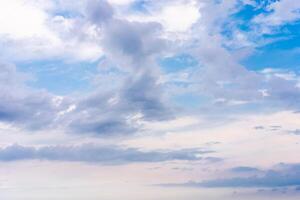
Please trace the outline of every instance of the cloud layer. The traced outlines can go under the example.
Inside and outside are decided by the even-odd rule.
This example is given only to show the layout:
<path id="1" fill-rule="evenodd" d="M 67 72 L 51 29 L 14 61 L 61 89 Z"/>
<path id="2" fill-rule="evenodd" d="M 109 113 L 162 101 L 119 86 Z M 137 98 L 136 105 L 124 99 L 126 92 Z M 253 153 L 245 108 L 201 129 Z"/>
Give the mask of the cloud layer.
<path id="1" fill-rule="evenodd" d="M 115 146 L 101 146 L 93 144 L 85 144 L 74 146 L 45 146 L 37 148 L 38 147 L 23 146 L 15 144 L 15 145 L 8 146 L 0 149 L 0 160 L 3 162 L 11 161 L 30 160 L 36 159 L 39 160 L 64 161 L 71 161 L 96 163 L 110 165 L 115 165 L 135 163 L 143 162 L 150 163 L 155 162 L 176 161 L 193 161 L 202 160 L 202 154 L 212 153 L 212 151 L 196 149 L 190 149 L 157 151 L 142 151 L 138 149 L 132 148 L 122 148 Z"/>

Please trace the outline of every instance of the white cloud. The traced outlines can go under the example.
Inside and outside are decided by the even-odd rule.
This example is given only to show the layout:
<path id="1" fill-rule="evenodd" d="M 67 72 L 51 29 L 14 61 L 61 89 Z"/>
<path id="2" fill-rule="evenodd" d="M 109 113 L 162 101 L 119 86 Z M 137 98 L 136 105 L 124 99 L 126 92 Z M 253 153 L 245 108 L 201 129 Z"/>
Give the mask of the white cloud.
<path id="1" fill-rule="evenodd" d="M 62 58 L 70 60 L 94 60 L 98 58 L 103 54 L 99 44 L 95 43 L 92 27 L 76 27 L 78 23 L 71 19 L 67 19 L 63 17 L 52 16 L 47 10 L 48 7 L 37 2 L 33 1 L 15 0 L 9 1 L 1 1 L 0 12 L 0 42 L 2 45 L 0 58 L 13 61 L 18 60 L 22 60 L 48 58 Z M 76 38 L 77 35 L 73 33 L 76 28 L 82 29 L 85 33 L 84 38 Z M 47 0 L 45 4 L 49 3 Z"/>
<path id="2" fill-rule="evenodd" d="M 45 20 L 47 19 L 47 15 L 40 9 L 32 5 L 28 4 L 21 0 L 12 0 L 10 1 L 6 1 L 1 3 L 0 10 L 0 33 L 16 39 L 32 37 L 53 37 L 47 28 L 45 24 Z"/>
<path id="3" fill-rule="evenodd" d="M 158 22 L 162 24 L 166 31 L 171 32 L 184 32 L 189 30 L 193 24 L 197 22 L 201 16 L 199 11 L 198 4 L 194 1 L 174 1 L 163 4 L 154 4 L 149 7 L 149 13 L 139 14 L 132 14 L 128 16 L 129 20 L 142 21 L 154 21 Z"/>
<path id="4" fill-rule="evenodd" d="M 158 20 L 162 22 L 162 23 L 168 31 L 175 31 L 173 32 L 182 31 L 186 31 L 199 19 L 200 15 L 198 8 L 193 4 L 191 3 L 187 3 L 189 4 L 177 4 L 169 6 L 167 6 L 163 8 L 161 13 L 157 16 Z"/>
<path id="5" fill-rule="evenodd" d="M 136 0 L 108 0 L 109 3 L 117 5 L 127 5 L 135 1 Z"/>
<path id="6" fill-rule="evenodd" d="M 291 0 L 283 0 L 279 1 L 276 1 L 270 4 L 267 8 L 270 11 L 272 11 L 271 14 L 266 15 L 264 14 L 259 15 L 253 20 L 257 23 L 262 23 L 265 25 L 270 26 L 276 26 L 295 21 L 299 19 L 300 19 L 300 12 L 299 14 L 300 3 L 299 1 Z"/>

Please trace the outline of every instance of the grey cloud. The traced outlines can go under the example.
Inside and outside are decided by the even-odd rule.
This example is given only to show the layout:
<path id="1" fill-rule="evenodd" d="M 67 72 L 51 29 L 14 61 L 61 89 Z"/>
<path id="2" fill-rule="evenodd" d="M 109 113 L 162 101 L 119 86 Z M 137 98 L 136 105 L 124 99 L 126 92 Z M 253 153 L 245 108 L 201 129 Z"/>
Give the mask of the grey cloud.
<path id="1" fill-rule="evenodd" d="M 94 23 L 100 25 L 105 22 L 109 20 L 113 17 L 114 12 L 112 7 L 107 1 L 103 0 L 88 0 L 86 6 L 86 10 L 85 14 L 87 15 L 88 20 L 89 20 Z"/>
<path id="2" fill-rule="evenodd" d="M 299 174 L 296 174 L 297 176 L 287 174 L 283 174 L 273 171 L 269 171 L 262 177 L 258 177 L 252 176 L 254 177 L 241 178 L 223 179 L 207 181 L 197 184 L 196 185 L 204 187 L 281 187 L 292 186 L 296 186 L 300 185 Z"/>
<path id="3" fill-rule="evenodd" d="M 148 162 L 160 162 L 177 160 L 194 161 L 199 160 L 203 158 L 198 155 L 208 153 L 211 151 L 202 151 L 198 149 L 165 150 L 165 151 L 160 150 L 146 151 L 142 151 L 138 149 L 132 148 L 123 148 L 116 146 L 101 146 L 93 144 L 86 144 L 74 146 L 45 146 L 37 148 L 33 147 L 23 146 L 15 144 L 4 148 L 0 148 L 0 161 L 6 162 L 10 161 L 27 160 L 37 159 L 39 160 L 62 161 L 70 161 L 87 162 L 112 165 L 131 163 Z"/>
<path id="4" fill-rule="evenodd" d="M 156 95 L 162 92 L 159 84 L 156 83 L 156 79 L 150 73 L 139 76 L 134 80 L 128 80 L 128 83 L 118 90 L 105 93 L 98 91 L 83 98 L 71 99 L 66 97 L 59 99 L 55 96 L 44 91 L 36 90 L 26 87 L 26 85 L 19 76 L 20 74 L 13 65 L 2 65 L 1 75 L 0 79 L 3 83 L 0 88 L 2 95 L 0 102 L 0 120 L 31 129 L 39 129 L 54 128 L 58 126 L 65 128 L 70 132 L 74 132 L 82 134 L 90 133 L 94 133 L 100 136 L 128 135 L 136 132 L 140 127 L 136 124 L 130 122 L 130 117 L 138 113 L 142 114 L 143 120 L 160 120 L 170 118 L 170 110 L 166 105 L 166 101 L 162 95 Z M 76 105 L 76 109 L 69 112 L 64 112 L 72 105 Z M 111 105 L 110 100 L 116 97 L 116 102 Z"/>
<path id="5" fill-rule="evenodd" d="M 159 83 L 157 83 L 156 77 L 152 76 L 148 74 L 144 74 L 136 80 L 132 80 L 123 90 L 122 96 L 124 101 L 126 101 L 122 103 L 130 104 L 132 108 L 131 109 L 141 112 L 146 120 L 161 120 L 170 118 L 172 114 L 170 109 L 167 105 L 166 100 L 164 97 L 162 89 Z"/>
<path id="6" fill-rule="evenodd" d="M 260 171 L 259 169 L 251 167 L 243 166 L 239 166 L 241 167 L 236 167 L 231 169 L 232 172 L 243 173 L 252 172 L 256 172 Z"/>
<path id="7" fill-rule="evenodd" d="M 63 100 L 59 105 L 55 103 L 55 96 L 48 93 L 44 91 L 31 89 L 26 86 L 25 82 L 27 78 L 26 74 L 18 72 L 15 66 L 10 64 L 0 64 L 0 84 L 1 82 L 0 90 L 0 94 L 1 98 L 0 103 L 0 120 L 14 124 L 32 129 L 37 129 L 43 127 L 45 128 L 53 125 L 52 123 L 60 109 L 63 109 L 64 105 Z"/>
<path id="8" fill-rule="evenodd" d="M 80 119 L 70 124 L 71 129 L 76 132 L 80 134 L 92 133 L 98 136 L 123 136 L 130 135 L 136 132 L 138 129 L 134 127 L 127 123 L 125 118 L 111 118 L 109 119 L 89 121 L 88 119 L 83 119 L 83 117 L 80 121 Z"/>
<path id="9" fill-rule="evenodd" d="M 262 130 L 266 128 L 263 126 L 255 126 L 254 129 L 257 130 Z"/>
<path id="10" fill-rule="evenodd" d="M 214 157 L 205 157 L 203 160 L 214 163 L 216 162 L 220 162 L 224 160 L 222 158 Z"/>
<path id="11" fill-rule="evenodd" d="M 108 23 L 104 32 L 105 34 L 103 41 L 107 48 L 114 53 L 123 54 L 131 57 L 131 62 L 135 62 L 139 61 L 140 64 L 147 65 L 146 60 L 151 56 L 160 52 L 164 48 L 165 41 L 159 38 L 159 34 L 161 29 L 161 25 L 156 22 L 149 22 L 145 23 L 139 22 L 131 22 L 123 20 L 113 20 Z M 140 63 L 142 60 L 145 63 Z"/>
<path id="12" fill-rule="evenodd" d="M 297 129 L 289 131 L 289 133 L 296 135 L 300 135 L 300 129 Z"/>
<path id="13" fill-rule="evenodd" d="M 122 71 L 128 72 L 124 81 L 119 88 L 103 93 L 102 87 L 98 89 L 94 93 L 85 98 L 78 100 L 76 110 L 65 117 L 66 123 L 70 125 L 71 130 L 80 134 L 89 133 L 93 133 L 100 136 L 118 135 L 119 136 L 132 134 L 140 130 L 141 126 L 130 119 L 134 116 L 140 114 L 142 120 L 163 120 L 172 117 L 171 109 L 167 105 L 167 98 L 165 97 L 162 84 L 158 84 L 159 72 L 158 67 L 155 61 L 155 55 L 163 51 L 166 42 L 160 38 L 161 32 L 161 24 L 152 22 L 140 22 L 130 21 L 123 19 L 117 19 L 111 14 L 106 22 L 102 24 L 98 24 L 103 34 L 103 44 L 107 58 Z M 97 21 L 96 17 L 92 17 L 88 19 L 92 21 Z M 110 7 L 106 1 L 102 6 L 106 7 Z M 86 10 L 93 15 L 93 9 Z M 92 1 L 89 6 L 91 6 L 96 2 Z M 109 104 L 113 98 L 114 102 Z"/>
<path id="14" fill-rule="evenodd" d="M 101 37 L 103 37 L 102 44 L 106 51 L 106 55 L 110 55 L 113 60 L 123 67 L 133 68 L 135 70 L 140 70 L 149 65 L 150 61 L 152 66 L 155 62 L 151 61 L 153 55 L 156 55 L 162 51 L 166 46 L 166 40 L 161 38 L 161 32 L 162 26 L 156 22 L 143 22 L 131 21 L 124 19 L 120 19 L 114 16 L 113 8 L 106 0 L 91 0 L 87 2 L 86 16 L 89 21 L 99 26 L 101 30 Z M 128 63 L 124 62 L 127 60 Z"/>
<path id="15" fill-rule="evenodd" d="M 226 187 L 233 188 L 237 187 L 260 188 L 258 187 L 267 188 L 285 187 L 296 186 L 300 186 L 300 164 L 280 164 L 271 169 L 266 171 L 262 171 L 258 170 L 259 174 L 248 176 L 244 176 L 229 178 L 223 178 L 210 180 L 199 182 L 191 182 L 180 184 L 170 184 L 166 186 L 174 186 L 197 187 L 208 187 L 213 188 Z M 236 168 L 234 171 L 240 173 Z M 250 170 L 245 170 L 248 171 Z"/>
<path id="16" fill-rule="evenodd" d="M 227 108 L 228 112 L 236 112 L 254 105 L 260 106 L 264 109 L 299 109 L 300 89 L 296 85 L 296 81 L 288 80 L 269 74 L 263 74 L 249 70 L 239 62 L 242 57 L 236 56 L 240 53 L 234 51 L 230 45 L 228 50 L 225 46 L 227 41 L 222 33 L 224 26 L 232 13 L 240 11 L 237 5 L 243 2 L 237 1 L 221 1 L 217 3 L 214 1 L 205 1 L 201 9 L 201 18 L 197 23 L 198 26 L 194 26 L 193 33 L 189 39 L 180 49 L 188 49 L 187 52 L 193 56 L 200 63 L 197 69 L 186 73 L 190 73 L 186 81 L 188 88 L 185 84 L 182 88 L 175 81 L 173 86 L 177 92 L 180 88 L 186 92 L 191 92 L 199 94 L 212 99 L 211 103 L 215 100 L 222 99 L 222 104 L 215 104 L 207 103 L 203 105 L 202 113 L 209 111 L 209 113 L 220 113 Z M 212 10 L 219 10 L 221 15 L 212 15 Z M 228 107 L 234 105 L 240 105 L 240 107 L 236 106 L 233 110 Z M 205 31 L 200 27 L 207 27 Z"/>
<path id="17" fill-rule="evenodd" d="M 77 108 L 66 116 L 66 120 L 72 130 L 80 134 L 93 133 L 99 136 L 123 136 L 130 135 L 142 129 L 136 120 L 143 120 L 150 121 L 171 119 L 173 115 L 172 109 L 168 107 L 166 98 L 161 90 L 161 86 L 156 82 L 156 78 L 150 74 L 144 74 L 134 80 L 128 80 L 127 84 L 122 87 L 116 92 L 113 91 L 106 94 L 98 92 L 83 99 L 77 103 Z M 130 119 L 136 115 L 140 115 L 139 119 L 133 120 Z M 116 102 L 111 103 L 112 99 Z"/>
<path id="18" fill-rule="evenodd" d="M 282 126 L 277 125 L 274 125 L 270 126 L 255 126 L 254 129 L 260 131 L 262 131 L 263 129 L 264 133 L 265 133 L 277 131 L 282 130 Z"/>
<path id="19" fill-rule="evenodd" d="M 127 105 L 122 106 L 117 98 L 115 104 L 109 104 L 110 99 L 115 98 L 114 93 L 104 94 L 100 92 L 95 92 L 97 93 L 91 94 L 85 98 L 79 99 L 76 105 L 76 109 L 68 114 L 63 119 L 72 133 L 83 134 L 94 134 L 98 136 L 123 136 L 131 134 L 136 132 L 137 128 L 134 127 L 134 125 L 129 123 L 127 119 L 134 111 L 127 110 Z"/>

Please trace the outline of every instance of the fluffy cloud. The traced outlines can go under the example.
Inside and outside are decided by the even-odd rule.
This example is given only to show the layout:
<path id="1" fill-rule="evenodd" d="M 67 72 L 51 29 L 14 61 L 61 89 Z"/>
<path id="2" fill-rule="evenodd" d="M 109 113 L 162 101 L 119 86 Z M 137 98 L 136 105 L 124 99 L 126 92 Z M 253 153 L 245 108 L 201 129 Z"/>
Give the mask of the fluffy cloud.
<path id="1" fill-rule="evenodd" d="M 201 15 L 199 11 L 199 5 L 197 1 L 191 0 L 186 1 L 178 0 L 172 1 L 166 1 L 162 2 L 148 1 L 141 2 L 137 1 L 136 4 L 141 5 L 142 9 L 147 12 L 142 12 L 137 9 L 132 9 L 133 11 L 127 15 L 123 16 L 129 19 L 129 20 L 133 20 L 143 22 L 148 22 L 155 21 L 161 23 L 165 31 L 170 33 L 177 34 L 183 33 L 188 30 L 192 28 L 193 24 L 197 22 Z"/>
<path id="2" fill-rule="evenodd" d="M 250 71 L 243 66 L 233 52 L 224 47 L 225 39 L 222 34 L 222 24 L 226 23 L 226 19 L 238 10 L 238 2 L 217 2 L 204 1 L 192 6 L 198 6 L 201 16 L 193 28 L 184 37 L 174 41 L 166 39 L 163 26 L 158 19 L 154 22 L 144 21 L 134 21 L 124 18 L 120 18 L 117 8 L 102 0 L 90 0 L 75 6 L 77 15 L 55 15 L 48 24 L 65 41 L 73 40 L 72 44 L 82 41 L 91 42 L 105 51 L 106 58 L 123 74 L 122 80 L 110 91 L 105 90 L 106 85 L 101 85 L 90 94 L 83 98 L 63 97 L 64 101 L 57 100 L 61 98 L 43 91 L 34 91 L 19 84 L 18 88 L 20 97 L 9 97 L 1 102 L 3 104 L 2 119 L 8 121 L 29 124 L 34 120 L 40 128 L 44 124 L 62 126 L 72 132 L 82 133 L 89 132 L 101 135 L 114 134 L 129 134 L 140 130 L 140 120 L 148 121 L 170 119 L 174 114 L 169 101 L 174 95 L 170 90 L 185 93 L 197 94 L 210 100 L 201 104 L 204 109 L 200 111 L 219 112 L 218 107 L 230 110 L 239 106 L 245 108 L 252 105 L 270 105 L 274 108 L 283 109 L 298 109 L 298 102 L 300 94 L 296 75 L 291 79 L 272 73 Z M 162 57 L 169 51 L 174 51 L 174 45 L 178 49 L 184 49 L 200 63 L 191 70 L 185 71 L 179 82 L 175 76 L 169 76 L 167 81 L 162 80 L 164 76 L 157 64 L 157 59 Z M 89 50 L 80 49 L 81 54 L 89 54 L 90 47 L 85 45 Z M 222 10 L 218 16 L 212 15 L 211 10 Z M 28 116 L 29 110 L 36 110 L 35 115 Z M 158 3 L 152 3 L 154 7 L 164 6 Z M 22 117 L 16 117 L 17 113 L 22 113 Z M 51 10 L 43 7 L 41 11 Z M 21 99 L 26 99 L 26 101 L 17 103 Z M 75 108 L 66 112 L 70 106 Z M 76 47 L 69 50 L 78 51 Z M 11 90 L 9 85 L 5 90 Z M 12 102 L 16 102 L 11 107 Z"/>
<path id="3" fill-rule="evenodd" d="M 59 36 L 68 40 L 71 33 L 76 41 L 88 37 L 84 28 L 94 27 L 96 36 L 94 42 L 101 42 L 96 38 L 100 38 L 107 53 L 107 57 L 119 67 L 121 71 L 130 71 L 121 87 L 116 88 L 108 93 L 99 88 L 86 98 L 58 97 L 49 93 L 40 91 L 34 91 L 27 87 L 24 82 L 17 85 L 18 89 L 24 87 L 24 95 L 20 97 L 9 97 L 10 91 L 7 95 L 7 102 L 3 100 L 2 119 L 11 122 L 22 123 L 26 126 L 31 126 L 31 120 L 36 127 L 43 128 L 50 126 L 60 127 L 64 129 L 83 134 L 87 132 L 102 135 L 126 135 L 137 131 L 139 127 L 130 119 L 136 115 L 140 115 L 142 120 L 159 120 L 171 117 L 170 110 L 166 105 L 166 100 L 163 94 L 161 85 L 158 80 L 159 76 L 159 72 L 158 67 L 155 62 L 155 57 L 165 46 L 165 41 L 160 38 L 160 25 L 157 23 L 150 23 L 132 22 L 115 18 L 113 9 L 110 4 L 105 1 L 87 1 L 85 7 L 84 14 L 85 18 L 77 19 L 68 19 L 62 16 L 56 18 L 51 26 L 56 28 L 59 32 L 64 33 Z M 14 69 L 15 73 L 10 75 L 10 79 L 17 79 L 18 72 Z M 63 32 L 58 28 L 68 27 Z M 11 85 L 8 85 L 6 90 L 10 90 Z M 21 104 L 21 99 L 26 99 Z M 84 19 L 88 21 L 85 22 L 81 21 Z M 0 77 L 5 81 L 4 76 Z M 22 93 L 19 90 L 16 94 Z M 83 30 L 78 32 L 76 29 Z M 17 108 L 14 104 L 18 104 Z"/>
<path id="4" fill-rule="evenodd" d="M 0 103 L 0 119 L 5 122 L 14 124 L 17 126 L 26 127 L 32 129 L 46 128 L 51 126 L 53 121 L 55 119 L 57 112 L 64 108 L 64 102 L 56 96 L 49 93 L 45 91 L 37 90 L 33 90 L 25 85 L 25 81 L 29 78 L 26 74 L 18 72 L 15 66 L 10 64 L 5 64 L 1 63 L 0 81 L 1 85 L 0 88 L 0 92 L 2 97 Z"/>
<path id="5" fill-rule="evenodd" d="M 100 46 L 95 43 L 96 38 L 92 27 L 76 18 L 71 18 L 55 13 L 60 9 L 56 6 L 63 6 L 58 3 L 60 2 L 46 1 L 42 4 L 38 1 L 13 0 L 2 4 L 0 12 L 0 20 L 1 24 L 0 29 L 1 40 L 0 38 L 1 50 L 0 58 L 11 62 L 35 59 L 61 59 L 81 61 L 82 60 L 95 60 L 102 56 L 102 50 Z M 75 29 L 82 36 L 78 39 L 78 34 L 74 34 Z"/>
<path id="6" fill-rule="evenodd" d="M 78 132 L 91 132 L 102 135 L 111 134 L 124 134 L 137 131 L 139 126 L 134 120 L 134 116 L 141 116 L 137 119 L 148 120 L 159 120 L 169 118 L 171 115 L 162 91 L 161 85 L 158 81 L 159 75 L 158 67 L 155 62 L 155 56 L 163 50 L 165 46 L 165 41 L 160 38 L 160 24 L 154 23 L 131 22 L 126 20 L 116 18 L 111 7 L 107 2 L 97 1 L 90 1 L 86 12 L 92 14 L 88 19 L 102 30 L 103 38 L 103 45 L 109 59 L 122 71 L 129 72 L 122 86 L 116 90 L 110 91 L 105 95 L 101 90 L 97 91 L 88 98 L 78 102 L 77 109 L 73 112 L 74 116 L 70 119 L 72 128 Z M 103 12 L 104 16 L 93 15 L 94 9 L 97 6 L 103 7 L 108 7 L 109 13 Z"/>
<path id="7" fill-rule="evenodd" d="M 172 117 L 172 113 L 170 109 L 166 104 L 163 96 L 157 96 L 160 91 L 160 85 L 155 82 L 155 78 L 145 74 L 135 80 L 128 80 L 127 84 L 115 93 L 111 92 L 104 94 L 97 92 L 79 101 L 76 105 L 76 109 L 65 116 L 65 120 L 69 121 L 72 131 L 83 134 L 87 132 L 102 136 L 113 135 L 127 135 L 135 132 L 141 129 L 142 127 L 140 123 L 143 121 L 153 121 L 170 119 Z"/>

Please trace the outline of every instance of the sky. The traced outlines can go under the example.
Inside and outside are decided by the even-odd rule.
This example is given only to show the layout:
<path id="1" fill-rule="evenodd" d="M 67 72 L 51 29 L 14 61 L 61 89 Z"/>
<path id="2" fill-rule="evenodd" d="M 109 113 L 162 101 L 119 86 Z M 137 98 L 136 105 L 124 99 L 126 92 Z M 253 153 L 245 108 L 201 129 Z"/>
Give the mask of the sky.
<path id="1" fill-rule="evenodd" d="M 300 1 L 292 0 L 73 0 L 0 0 L 0 200 L 200 200 L 297 200 L 300 196 L 300 93 Z"/>

